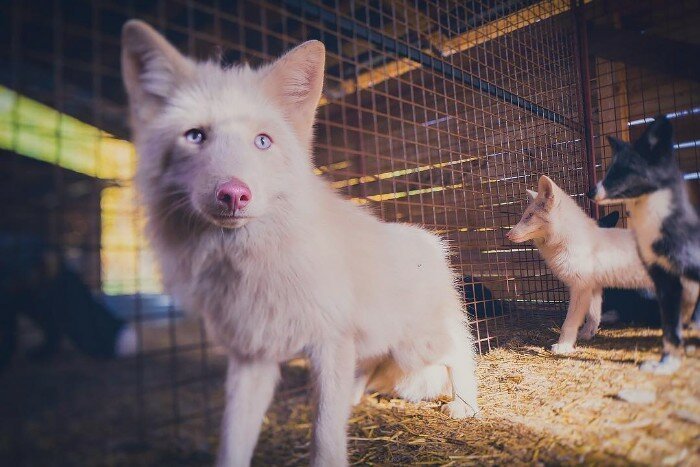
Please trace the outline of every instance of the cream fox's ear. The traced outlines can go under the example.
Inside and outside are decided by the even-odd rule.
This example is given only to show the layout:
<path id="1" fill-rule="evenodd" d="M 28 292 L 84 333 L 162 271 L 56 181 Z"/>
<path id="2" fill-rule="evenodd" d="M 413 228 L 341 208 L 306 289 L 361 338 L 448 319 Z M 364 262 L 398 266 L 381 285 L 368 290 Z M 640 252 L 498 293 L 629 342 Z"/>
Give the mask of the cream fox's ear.
<path id="1" fill-rule="evenodd" d="M 310 40 L 296 47 L 263 70 L 263 85 L 268 93 L 283 109 L 287 118 L 291 121 L 297 134 L 308 142 L 311 138 L 316 109 L 320 99 L 323 85 L 325 62 L 325 47 L 320 41 Z"/>
<path id="2" fill-rule="evenodd" d="M 549 211 L 554 207 L 557 201 L 555 195 L 556 189 L 556 185 L 550 178 L 545 175 L 542 175 L 539 180 L 538 187 L 538 192 L 544 195 L 545 201 L 544 208 Z"/>
<path id="3" fill-rule="evenodd" d="M 145 22 L 138 20 L 130 20 L 123 25 L 122 32 L 122 75 L 134 114 L 137 118 L 144 119 L 149 118 L 165 99 L 170 96 L 178 84 L 192 76 L 195 68 L 194 63 L 185 57 L 160 34 Z"/>
<path id="4" fill-rule="evenodd" d="M 538 191 L 543 194 L 547 198 L 554 198 L 554 183 L 547 175 L 543 175 L 539 178 L 538 185 Z"/>
<path id="5" fill-rule="evenodd" d="M 535 200 L 537 198 L 538 194 L 537 192 L 529 189 L 526 189 L 528 196 L 531 200 Z"/>

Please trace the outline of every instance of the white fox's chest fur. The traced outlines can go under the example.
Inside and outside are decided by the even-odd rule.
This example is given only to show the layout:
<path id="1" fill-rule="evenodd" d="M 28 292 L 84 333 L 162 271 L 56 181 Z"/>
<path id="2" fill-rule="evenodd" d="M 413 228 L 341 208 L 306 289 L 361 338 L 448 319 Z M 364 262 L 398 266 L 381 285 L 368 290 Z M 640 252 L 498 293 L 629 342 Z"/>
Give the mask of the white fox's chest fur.
<path id="1" fill-rule="evenodd" d="M 319 323 L 328 323 L 342 329 L 343 314 L 334 314 L 333 307 L 342 302 L 350 308 L 349 284 L 340 268 L 329 271 L 329 264 L 339 266 L 341 261 L 319 243 L 312 232 L 302 231 L 290 236 L 278 226 L 270 225 L 260 229 L 253 228 L 236 232 L 215 230 L 207 232 L 183 245 L 156 241 L 162 259 L 164 280 L 170 291 L 185 309 L 202 315 L 210 335 L 216 343 L 240 358 L 282 361 L 291 358 L 303 351 L 305 346 L 327 332 Z M 313 289 L 299 284 L 317 284 Z"/>
<path id="2" fill-rule="evenodd" d="M 322 320 L 323 311 L 329 306 L 316 291 L 294 286 L 298 281 L 302 283 L 319 283 L 319 278 L 314 275 L 313 264 L 303 264 L 287 252 L 278 250 L 274 256 L 255 255 L 254 251 L 229 251 L 212 251 L 205 255 L 202 262 L 193 268 L 190 295 L 192 306 L 203 314 L 210 334 L 218 343 L 243 358 L 262 358 L 276 360 L 284 360 L 302 351 L 305 345 L 319 335 L 318 322 Z M 264 264 L 271 259 L 278 259 L 275 264 Z M 334 295 L 343 295 L 342 290 L 333 290 Z M 303 258 L 303 251 L 298 252 Z"/>

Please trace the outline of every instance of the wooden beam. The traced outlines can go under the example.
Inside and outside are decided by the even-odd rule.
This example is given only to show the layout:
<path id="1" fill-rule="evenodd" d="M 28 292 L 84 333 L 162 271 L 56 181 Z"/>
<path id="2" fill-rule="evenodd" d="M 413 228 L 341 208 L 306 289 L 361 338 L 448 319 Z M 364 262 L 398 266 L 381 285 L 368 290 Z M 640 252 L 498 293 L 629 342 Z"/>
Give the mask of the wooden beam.
<path id="1" fill-rule="evenodd" d="M 402 15 L 408 27 L 418 33 L 422 38 L 426 39 L 430 48 L 436 51 L 440 49 L 441 45 L 446 39 L 439 29 L 432 31 L 434 20 L 425 13 L 416 8 L 407 2 L 396 0 L 392 0 L 392 4 L 396 12 Z"/>
<path id="2" fill-rule="evenodd" d="M 537 22 L 565 12 L 570 9 L 570 2 L 566 0 L 545 0 L 510 14 L 500 19 L 489 22 L 458 36 L 439 42 L 439 49 L 443 58 L 448 57 L 456 53 L 465 51 L 476 46 L 531 25 Z M 392 62 L 359 74 L 356 78 L 344 80 L 339 89 L 330 91 L 322 100 L 321 105 L 329 104 L 329 99 L 336 99 L 352 93 L 372 87 L 385 81 L 397 77 L 421 67 L 418 62 L 408 59 L 402 59 L 397 62 Z M 426 54 L 432 52 L 425 49 Z M 586 0 L 587 3 L 593 0 Z"/>
<path id="3" fill-rule="evenodd" d="M 636 31 L 623 30 L 608 27 L 592 26 L 589 31 L 589 50 L 592 55 L 610 60 L 624 63 L 695 81 L 700 81 L 700 46 L 694 44 L 677 41 Z"/>
<path id="4" fill-rule="evenodd" d="M 595 57 L 595 65 L 598 94 L 598 105 L 600 126 L 598 134 L 603 135 L 614 135 L 626 141 L 630 141 L 629 124 L 630 116 L 627 67 L 624 63 Z M 613 18 L 614 28 L 621 28 L 620 13 L 614 13 Z M 607 162 L 612 155 L 608 146 L 603 146 L 604 161 Z M 601 172 L 606 167 L 601 167 Z"/>
<path id="5" fill-rule="evenodd" d="M 442 49 L 442 57 L 448 57 L 456 53 L 464 51 L 536 23 L 540 21 L 565 12 L 570 9 L 570 0 L 551 0 L 540 2 L 512 13 L 500 19 L 492 21 L 453 38 L 444 43 Z"/>
<path id="6" fill-rule="evenodd" d="M 627 103 L 627 76 L 625 64 L 614 62 L 601 58 L 595 58 L 595 79 L 597 83 L 597 103 L 596 107 L 599 113 L 599 126 L 597 134 L 602 135 L 614 135 L 629 141 L 629 129 L 628 125 L 629 115 L 629 107 Z M 601 146 L 600 158 L 596 161 L 604 165 L 598 169 L 598 177 L 602 177 L 612 155 L 612 150 L 606 143 Z"/>
<path id="7" fill-rule="evenodd" d="M 347 95 L 375 86 L 375 85 L 404 74 L 421 67 L 419 63 L 409 59 L 402 59 L 398 61 L 393 61 L 360 74 L 354 79 L 349 79 L 342 81 L 340 87 L 336 89 L 327 89 L 319 102 L 319 106 L 323 106 L 329 104 L 331 99 L 339 99 Z"/>

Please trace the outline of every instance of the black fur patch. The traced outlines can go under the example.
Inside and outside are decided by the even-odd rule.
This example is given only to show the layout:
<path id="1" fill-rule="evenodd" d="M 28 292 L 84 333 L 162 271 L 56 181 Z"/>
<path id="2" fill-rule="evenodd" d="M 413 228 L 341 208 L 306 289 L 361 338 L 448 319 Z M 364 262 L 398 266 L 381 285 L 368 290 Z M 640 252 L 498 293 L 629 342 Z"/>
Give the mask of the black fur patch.
<path id="1" fill-rule="evenodd" d="M 629 149 L 624 152 L 616 154 L 613 164 L 611 165 L 602 184 L 605 189 L 608 198 L 613 199 L 622 199 L 635 198 L 652 192 L 659 188 L 651 184 L 646 176 L 648 169 L 647 165 L 644 160 L 629 154 Z"/>
<path id="2" fill-rule="evenodd" d="M 659 304 L 654 293 L 650 291 L 608 288 L 604 288 L 602 308 L 603 313 L 614 311 L 618 314 L 620 323 L 630 323 L 638 325 L 657 327 L 661 326 L 660 319 L 660 315 Z M 615 228 L 621 214 L 617 211 L 613 211 L 608 214 L 600 218 L 597 222 L 598 226 L 602 228 Z"/>
<path id="3" fill-rule="evenodd" d="M 654 191 L 670 187 L 676 184 L 681 180 L 680 173 L 672 156 L 672 128 L 666 117 L 657 117 L 654 123 L 649 126 L 644 133 L 633 145 L 614 138 L 608 138 L 615 153 L 613 161 L 608 170 L 602 184 L 609 199 L 626 199 L 635 198 Z"/>
<path id="4" fill-rule="evenodd" d="M 597 222 L 598 226 L 602 228 L 613 228 L 617 225 L 620 215 L 618 211 L 613 211 L 608 214 L 600 218 Z"/>
<path id="5" fill-rule="evenodd" d="M 635 290 L 604 288 L 602 308 L 603 313 L 614 311 L 618 314 L 618 323 L 632 324 L 659 328 L 661 324 L 660 317 L 659 303 L 655 295 L 651 292 L 643 290 Z"/>
<path id="6" fill-rule="evenodd" d="M 678 349 L 682 343 L 682 326 L 680 314 L 682 294 L 682 285 L 679 276 L 667 271 L 658 265 L 654 265 L 647 270 L 655 285 L 661 309 L 661 316 L 663 336 L 664 343 Z"/>

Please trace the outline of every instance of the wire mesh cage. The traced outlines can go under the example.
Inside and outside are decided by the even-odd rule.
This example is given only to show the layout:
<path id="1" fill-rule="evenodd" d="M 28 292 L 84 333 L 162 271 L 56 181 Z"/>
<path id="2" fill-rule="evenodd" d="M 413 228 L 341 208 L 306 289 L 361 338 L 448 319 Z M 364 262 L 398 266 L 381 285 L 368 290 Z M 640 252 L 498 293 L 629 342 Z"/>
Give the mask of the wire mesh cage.
<path id="1" fill-rule="evenodd" d="M 224 359 L 208 342 L 202 326 L 163 295 L 155 262 L 143 235 L 144 218 L 132 183 L 137 157 L 129 140 L 123 87 L 120 75 L 120 28 L 128 18 L 141 18 L 154 26 L 185 54 L 202 59 L 260 65 L 309 38 L 321 40 L 327 48 L 326 82 L 317 115 L 315 139 L 315 172 L 357 205 L 365 205 L 386 221 L 416 223 L 441 234 L 452 246 L 451 262 L 459 277 L 480 354 L 496 346 L 510 325 L 525 320 L 541 320 L 565 310 L 567 294 L 531 246 L 513 245 L 503 235 L 517 221 L 526 204 L 525 188 L 533 188 L 540 174 L 547 174 L 588 210 L 583 194 L 611 156 L 598 136 L 612 133 L 635 136 L 639 122 L 658 113 L 675 113 L 682 124 L 678 146 L 682 165 L 692 179 L 700 164 L 697 147 L 698 81 L 627 61 L 595 45 L 596 36 L 651 22 L 651 31 L 672 40 L 697 41 L 697 4 L 657 9 L 657 2 L 637 1 L 624 8 L 612 1 L 453 0 L 282 0 L 169 0 L 134 2 L 48 0 L 35 2 L 9 1 L 0 17 L 0 136 L 3 214 L 0 220 L 0 241 L 9 266 L 21 265 L 24 275 L 3 272 L 3 288 L 45 291 L 63 268 L 77 273 L 76 289 L 87 288 L 117 320 L 113 327 L 134 326 L 137 350 L 130 359 L 93 360 L 68 349 L 48 363 L 37 363 L 22 354 L 6 365 L 2 387 L 3 451 L 16 462 L 41 465 L 52 462 L 57 449 L 69 464 L 128 462 L 134 452 L 154 462 L 210 462 L 223 402 Z M 33 316 L 31 322 L 13 311 L 2 323 L 13 347 L 23 348 L 42 340 L 47 328 L 74 339 L 82 333 Z M 40 305 L 58 320 L 90 321 L 83 316 L 65 318 L 66 291 Z M 178 445 L 180 458 L 162 457 L 153 446 Z"/>

